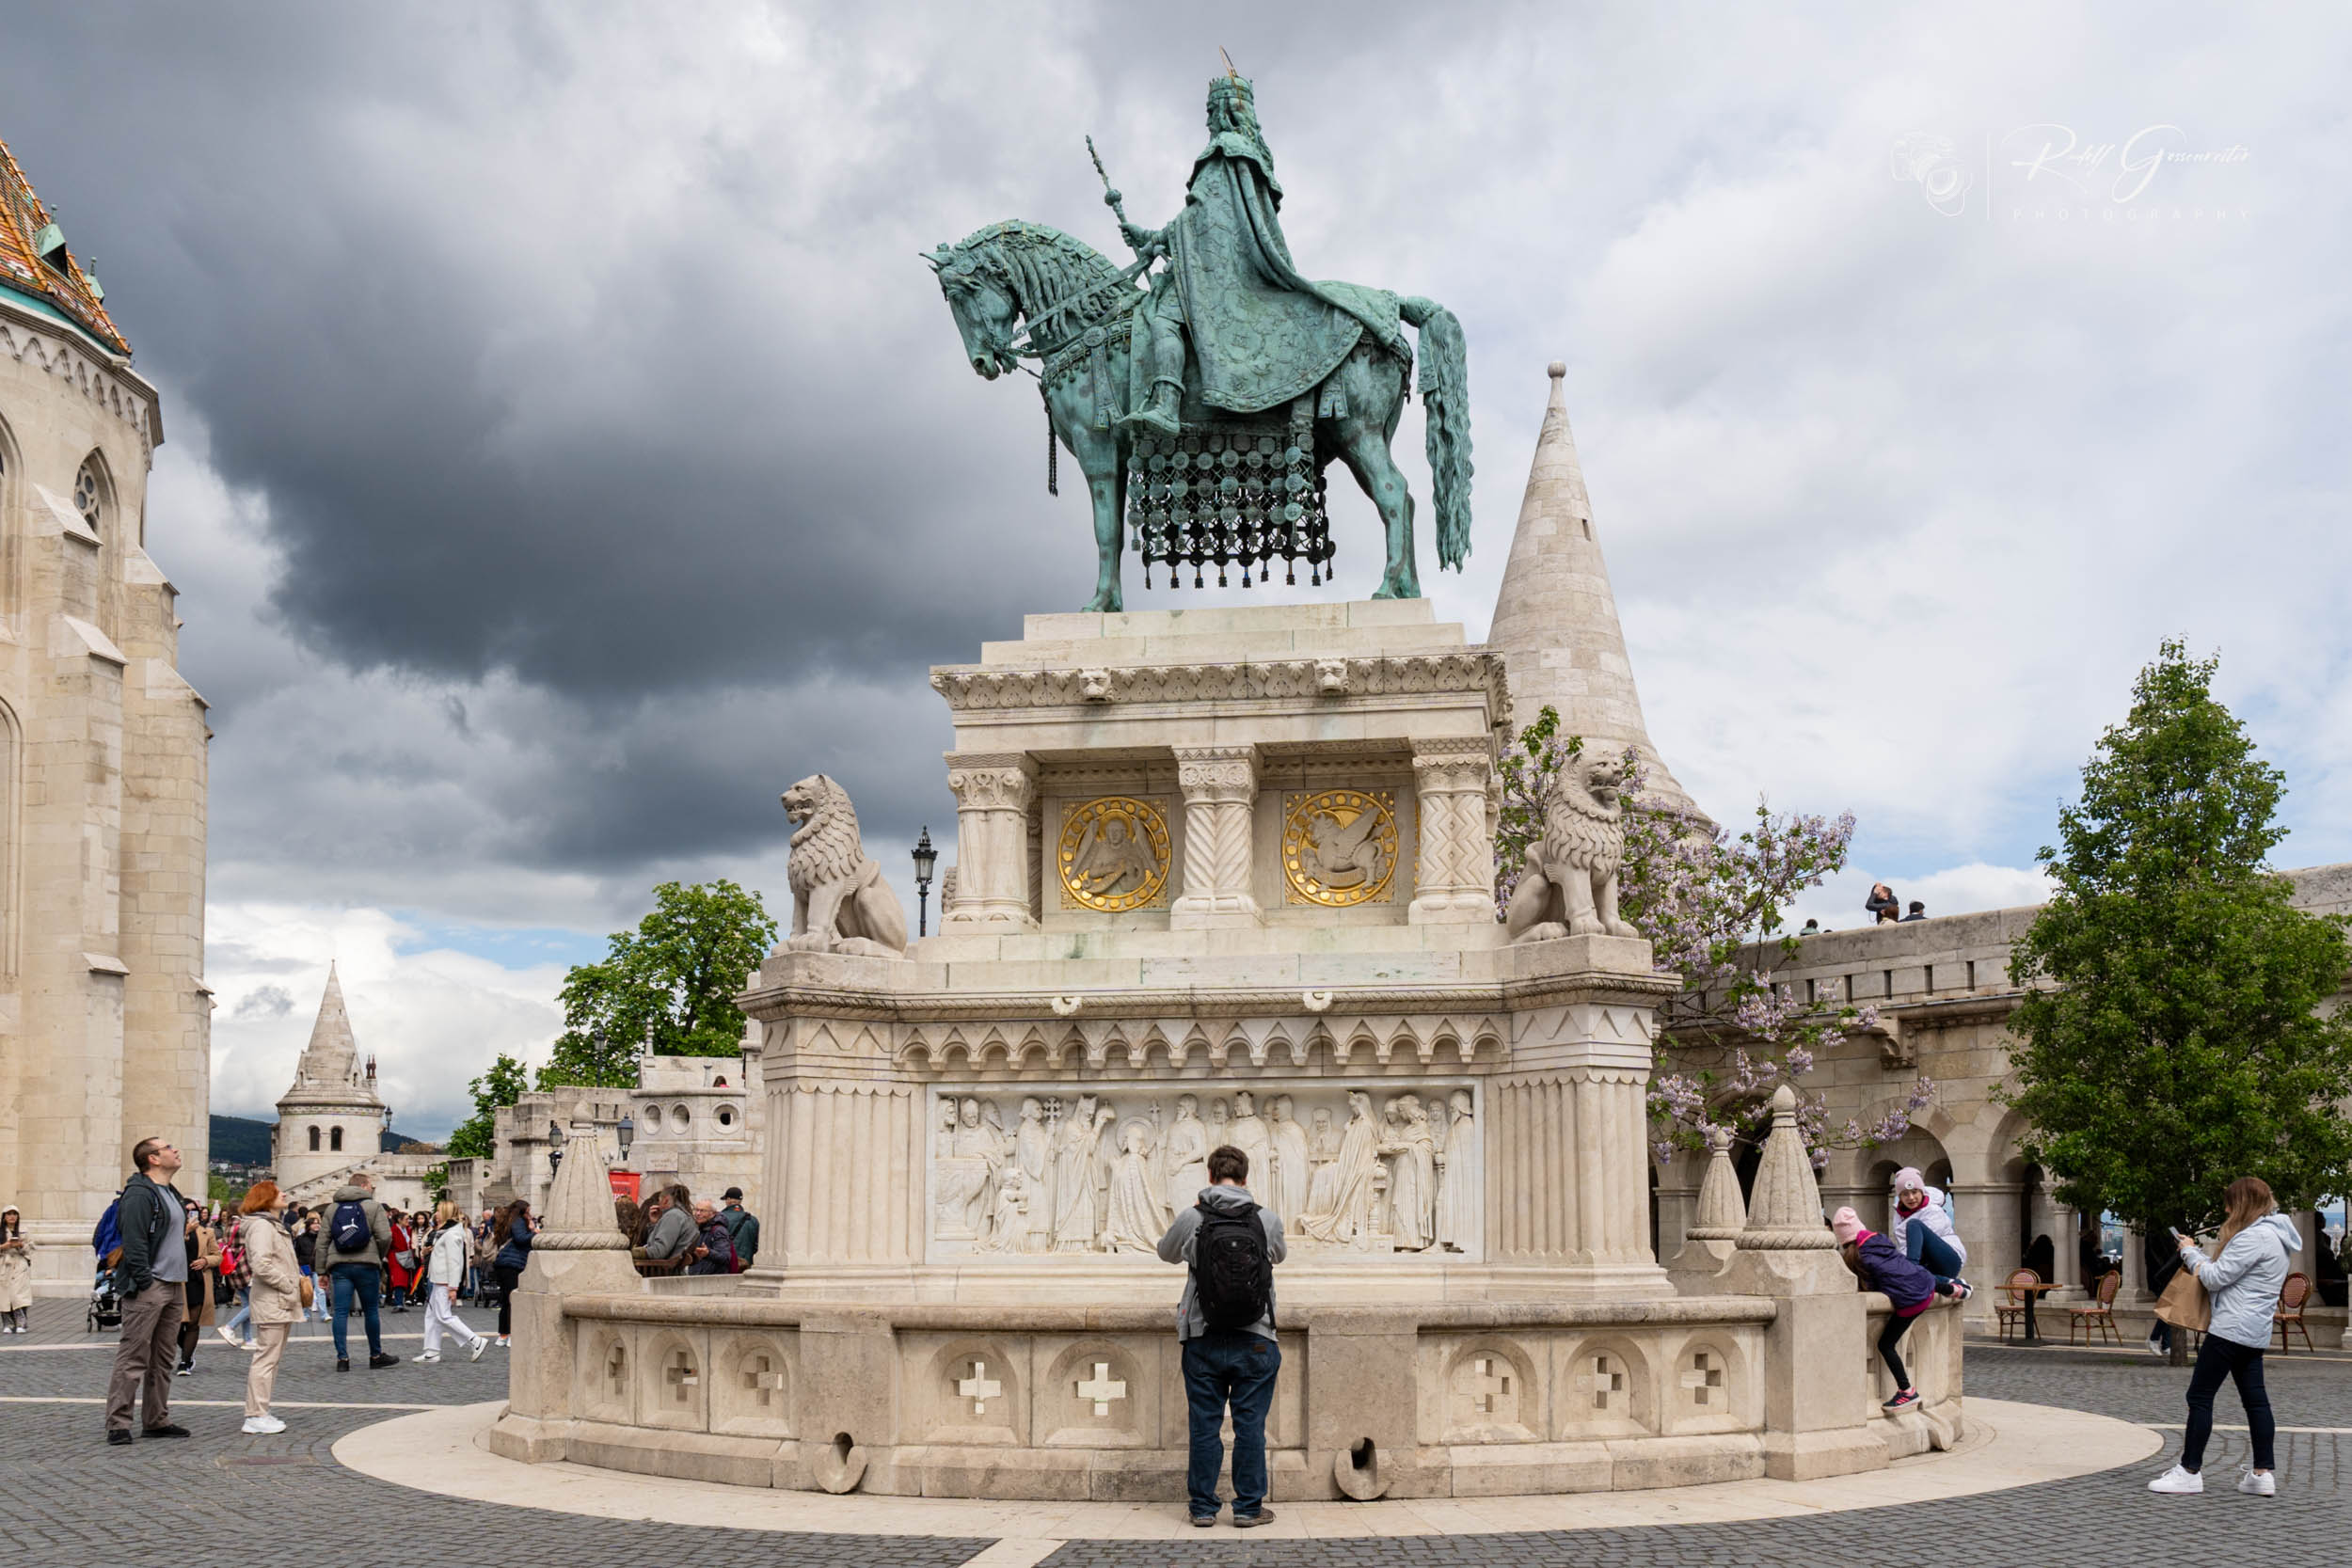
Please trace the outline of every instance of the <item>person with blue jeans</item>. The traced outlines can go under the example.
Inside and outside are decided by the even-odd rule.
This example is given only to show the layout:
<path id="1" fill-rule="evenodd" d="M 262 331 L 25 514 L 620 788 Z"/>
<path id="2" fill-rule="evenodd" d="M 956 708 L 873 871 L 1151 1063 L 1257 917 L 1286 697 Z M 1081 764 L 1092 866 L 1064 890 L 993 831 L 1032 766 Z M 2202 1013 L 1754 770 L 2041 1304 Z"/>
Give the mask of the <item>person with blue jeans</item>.
<path id="1" fill-rule="evenodd" d="M 1886 1235 L 1909 1260 L 1922 1265 L 1934 1278 L 1938 1289 L 1953 1285 L 1952 1293 L 1964 1300 L 1973 1290 L 1961 1275 L 1966 1260 L 1965 1247 L 1957 1233 L 1943 1193 L 1927 1185 L 1919 1169 L 1905 1166 L 1895 1174 L 1895 1193 Z"/>
<path id="2" fill-rule="evenodd" d="M 1276 1334 L 1271 1269 L 1287 1256 L 1281 1219 L 1255 1203 L 1248 1191 L 1248 1155 L 1230 1146 L 1220 1146 L 1207 1155 L 1208 1186 L 1200 1191 L 1196 1206 L 1179 1212 L 1156 1247 L 1163 1261 L 1186 1265 L 1187 1278 L 1178 1314 L 1189 1417 L 1188 1511 L 1194 1527 L 1213 1527 L 1220 1508 L 1216 1488 L 1224 1458 L 1221 1430 L 1229 1406 L 1234 1432 L 1232 1524 L 1243 1529 L 1272 1522 L 1276 1514 L 1263 1505 L 1267 1486 L 1264 1427 L 1282 1357 Z M 1224 1259 L 1239 1259 L 1256 1270 L 1256 1281 L 1236 1287 Z M 1263 1309 L 1235 1323 L 1237 1299 Z M 1235 1226 L 1255 1221 L 1256 1235 Z M 1208 1258 L 1202 1257 L 1205 1226 Z"/>
<path id="3" fill-rule="evenodd" d="M 399 1366 L 399 1358 L 383 1353 L 379 1313 L 383 1269 L 390 1240 L 390 1227 L 383 1207 L 373 1197 L 373 1179 L 364 1171 L 355 1173 L 326 1204 L 325 1224 L 315 1244 L 315 1258 L 326 1264 L 325 1274 L 332 1301 L 331 1327 L 339 1371 L 350 1370 L 346 1327 L 356 1300 L 363 1312 L 371 1370 Z M 358 1228 L 365 1233 L 357 1245 L 346 1245 L 355 1238 L 337 1234 L 352 1207 L 358 1209 Z"/>

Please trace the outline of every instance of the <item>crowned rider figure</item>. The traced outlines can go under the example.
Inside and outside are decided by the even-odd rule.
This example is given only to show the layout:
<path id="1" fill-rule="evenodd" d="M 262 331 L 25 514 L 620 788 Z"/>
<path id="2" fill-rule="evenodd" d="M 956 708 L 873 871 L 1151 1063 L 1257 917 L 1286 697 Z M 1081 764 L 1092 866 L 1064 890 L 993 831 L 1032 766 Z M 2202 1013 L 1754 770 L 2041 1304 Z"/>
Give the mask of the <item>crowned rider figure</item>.
<path id="1" fill-rule="evenodd" d="M 1314 283 L 1294 266 L 1279 218 L 1282 191 L 1256 114 L 1251 82 L 1230 71 L 1210 84 L 1207 111 L 1210 142 L 1196 159 L 1184 209 L 1165 229 L 1153 230 L 1122 221 L 1122 234 L 1139 257 L 1168 259 L 1135 313 L 1135 412 L 1124 421 L 1177 436 L 1185 387 L 1187 340 L 1198 368 L 1200 402 L 1215 409 L 1249 415 L 1285 403 L 1314 389 L 1370 331 L 1377 342 L 1409 360 L 1392 302 L 1387 308 L 1350 286 Z"/>

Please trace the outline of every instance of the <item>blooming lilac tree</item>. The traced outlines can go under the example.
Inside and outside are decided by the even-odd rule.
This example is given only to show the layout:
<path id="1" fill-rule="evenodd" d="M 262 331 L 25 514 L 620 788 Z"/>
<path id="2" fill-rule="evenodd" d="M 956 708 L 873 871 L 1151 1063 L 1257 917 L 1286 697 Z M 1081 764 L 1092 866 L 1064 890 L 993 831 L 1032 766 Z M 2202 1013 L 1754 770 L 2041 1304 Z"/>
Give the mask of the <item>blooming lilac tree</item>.
<path id="1" fill-rule="evenodd" d="M 1735 837 L 1721 827 L 1703 827 L 1643 791 L 1640 760 L 1629 752 L 1619 911 L 1652 944 L 1656 969 L 1681 974 L 1684 988 L 1662 1006 L 1661 1062 L 1649 1090 L 1654 1151 L 1661 1164 L 1680 1148 L 1701 1153 L 1718 1126 L 1743 1139 L 1757 1135 L 1773 1091 L 1787 1082 L 1799 1097 L 1799 1128 L 1818 1169 L 1836 1147 L 1871 1147 L 1899 1138 L 1932 1094 L 1932 1082 L 1918 1078 L 1904 1103 L 1871 1125 L 1829 1126 L 1823 1099 L 1801 1085 L 1820 1053 L 1844 1036 L 1875 1028 L 1875 1009 L 1807 1004 L 1773 977 L 1772 964 L 1795 958 L 1800 942 L 1782 914 L 1798 895 L 1843 868 L 1855 818 L 1773 813 L 1759 800 L 1752 825 Z M 1501 767 L 1502 800 L 1497 835 L 1499 904 L 1506 905 L 1529 846 L 1542 836 L 1545 801 L 1559 768 L 1582 751 L 1580 737 L 1560 737 L 1557 712 L 1547 705 Z"/>

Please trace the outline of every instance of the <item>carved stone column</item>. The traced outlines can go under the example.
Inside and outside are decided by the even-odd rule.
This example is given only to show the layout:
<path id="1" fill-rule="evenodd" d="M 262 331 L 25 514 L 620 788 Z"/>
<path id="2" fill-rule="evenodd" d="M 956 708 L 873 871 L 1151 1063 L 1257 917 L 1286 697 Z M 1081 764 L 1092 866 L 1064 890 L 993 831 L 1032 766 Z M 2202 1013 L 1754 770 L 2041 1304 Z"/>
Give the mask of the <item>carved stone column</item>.
<path id="1" fill-rule="evenodd" d="M 983 928 L 1034 930 L 1028 884 L 1030 861 L 1028 807 L 1037 784 L 1034 767 L 1024 753 L 950 753 L 948 785 L 959 802 L 957 893 L 954 908 L 943 913 L 942 931 Z"/>
<path id="2" fill-rule="evenodd" d="M 1419 807 L 1419 858 L 1409 920 L 1414 924 L 1493 921 L 1494 850 L 1488 817 L 1488 784 L 1493 775 L 1491 742 L 1480 736 L 1417 740 L 1413 754 Z"/>
<path id="3" fill-rule="evenodd" d="M 1251 891 L 1252 814 L 1257 786 L 1255 748 L 1245 746 L 1173 748 L 1186 814 L 1182 894 L 1170 907 L 1171 928 L 1255 924 L 1260 911 Z"/>

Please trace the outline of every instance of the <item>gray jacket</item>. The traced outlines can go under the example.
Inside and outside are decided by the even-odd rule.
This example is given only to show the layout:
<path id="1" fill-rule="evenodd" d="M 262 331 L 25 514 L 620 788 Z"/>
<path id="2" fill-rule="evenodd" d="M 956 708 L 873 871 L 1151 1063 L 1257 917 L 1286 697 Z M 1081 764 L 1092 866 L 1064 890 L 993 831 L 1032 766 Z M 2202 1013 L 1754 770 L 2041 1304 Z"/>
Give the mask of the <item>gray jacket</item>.
<path id="1" fill-rule="evenodd" d="M 692 1215 L 685 1208 L 673 1204 L 664 1210 L 648 1235 L 644 1246 L 645 1255 L 651 1259 L 665 1260 L 672 1259 L 687 1248 L 700 1244 L 701 1236 Z"/>
<path id="2" fill-rule="evenodd" d="M 2301 1235 L 2292 1221 L 2275 1212 L 2259 1219 L 2233 1238 L 2217 1258 L 2210 1259 L 2195 1245 L 2184 1251 L 2183 1258 L 2212 1296 L 2211 1334 L 2244 1348 L 2263 1349 L 2270 1345 L 2274 1332 L 2273 1314 L 2287 1274 L 2289 1256 L 2301 1247 Z"/>
<path id="3" fill-rule="evenodd" d="M 1156 1248 L 1165 1262 L 1184 1264 L 1188 1270 L 1179 1311 L 1179 1339 L 1205 1337 L 1209 1330 L 1198 1305 L 1196 1287 L 1189 1266 L 1194 1262 L 1195 1242 L 1202 1218 L 1199 1206 L 1179 1212 Z M 1285 1260 L 1286 1247 L 1281 1219 L 1272 1210 L 1261 1207 L 1257 1216 L 1265 1234 L 1270 1263 L 1279 1264 Z M 1254 1201 L 1245 1187 L 1213 1185 L 1200 1190 L 1198 1203 L 1234 1210 Z M 1269 1339 L 1276 1339 L 1274 1297 L 1269 1291 L 1268 1312 L 1248 1330 Z"/>

